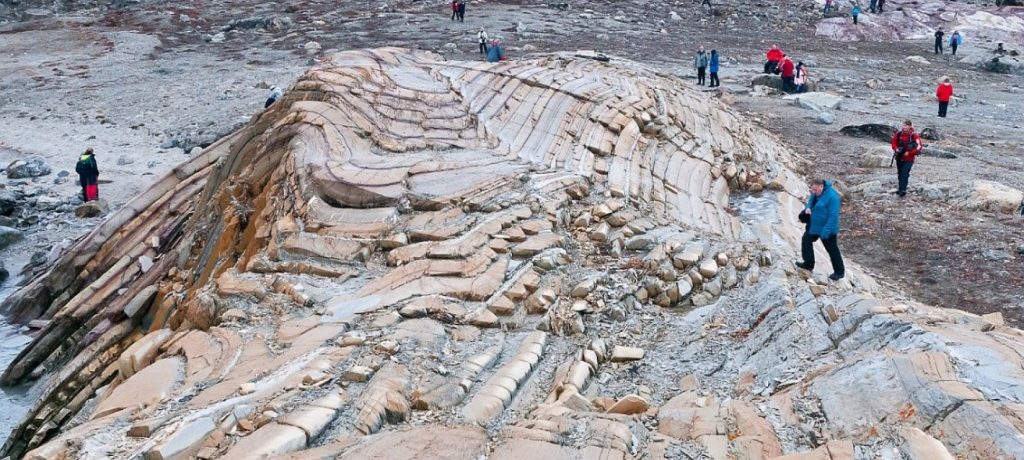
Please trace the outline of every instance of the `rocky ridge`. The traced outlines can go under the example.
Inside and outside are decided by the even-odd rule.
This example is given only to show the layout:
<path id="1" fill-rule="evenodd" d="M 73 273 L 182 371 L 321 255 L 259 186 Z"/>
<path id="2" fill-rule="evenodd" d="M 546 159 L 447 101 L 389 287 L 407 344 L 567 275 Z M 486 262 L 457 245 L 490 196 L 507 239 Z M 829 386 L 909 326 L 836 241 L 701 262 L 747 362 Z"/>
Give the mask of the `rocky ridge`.
<path id="1" fill-rule="evenodd" d="M 432 53 L 384 49 L 338 53 L 305 75 L 282 99 L 239 131 L 206 148 L 108 219 L 2 306 L 7 314 L 48 323 L 2 377 L 6 384 L 45 377 L 47 390 L 3 449 L 12 457 L 215 458 L 378 456 L 397 458 L 678 458 L 921 458 L 992 458 L 1024 456 L 1019 389 L 1021 332 L 1001 325 L 999 319 L 893 300 L 860 269 L 851 266 L 848 281 L 829 285 L 826 271 L 807 273 L 789 268 L 800 233 L 794 215 L 806 193 L 792 153 L 729 109 L 670 77 L 633 64 L 615 65 L 565 54 L 498 64 L 445 61 Z M 759 213 L 734 204 L 748 197 L 761 204 Z"/>

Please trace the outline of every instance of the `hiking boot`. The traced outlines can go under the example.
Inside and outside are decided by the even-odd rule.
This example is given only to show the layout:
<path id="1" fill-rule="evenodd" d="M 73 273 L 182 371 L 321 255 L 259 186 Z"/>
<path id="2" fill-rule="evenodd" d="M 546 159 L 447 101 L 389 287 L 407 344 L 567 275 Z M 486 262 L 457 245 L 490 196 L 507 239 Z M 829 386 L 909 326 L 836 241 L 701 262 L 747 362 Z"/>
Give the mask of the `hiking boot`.
<path id="1" fill-rule="evenodd" d="M 834 273 L 829 276 L 829 279 L 833 281 L 837 281 L 843 278 L 844 276 L 844 274 L 843 274 Z"/>
<path id="2" fill-rule="evenodd" d="M 809 271 L 813 271 L 813 266 L 808 265 L 803 262 L 798 262 L 795 264 L 798 268 Z"/>

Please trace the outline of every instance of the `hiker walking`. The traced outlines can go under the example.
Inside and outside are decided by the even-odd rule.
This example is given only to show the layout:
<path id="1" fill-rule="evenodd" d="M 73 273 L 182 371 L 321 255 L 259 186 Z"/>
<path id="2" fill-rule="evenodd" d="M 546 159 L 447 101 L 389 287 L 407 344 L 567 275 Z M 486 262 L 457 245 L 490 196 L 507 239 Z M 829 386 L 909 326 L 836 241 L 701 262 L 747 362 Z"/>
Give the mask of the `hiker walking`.
<path id="1" fill-rule="evenodd" d="M 458 0 L 458 18 L 459 22 L 464 22 L 464 20 L 466 9 L 466 2 L 463 0 Z"/>
<path id="2" fill-rule="evenodd" d="M 957 48 L 963 43 L 963 38 L 962 34 L 960 34 L 958 30 L 954 30 L 953 34 L 950 37 L 950 42 L 949 42 L 953 57 L 956 56 Z"/>
<path id="3" fill-rule="evenodd" d="M 705 84 L 706 69 L 709 62 L 709 57 L 702 45 L 694 59 L 694 65 L 697 70 L 697 84 L 701 86 Z"/>
<path id="4" fill-rule="evenodd" d="M 453 0 L 451 3 L 451 11 L 452 9 L 451 21 L 455 21 L 458 17 L 459 11 L 458 0 Z"/>
<path id="5" fill-rule="evenodd" d="M 488 40 L 488 36 L 485 30 L 481 27 L 478 33 L 479 52 L 482 54 L 486 54 L 488 50 L 487 42 Z"/>
<path id="6" fill-rule="evenodd" d="M 858 18 L 861 11 L 860 5 L 856 5 L 852 8 L 851 13 L 853 20 L 853 24 L 856 25 L 858 24 Z"/>
<path id="7" fill-rule="evenodd" d="M 713 49 L 711 52 L 709 62 L 710 82 L 709 87 L 720 87 L 720 81 L 718 75 L 720 64 L 720 57 L 717 51 Z"/>
<path id="8" fill-rule="evenodd" d="M 801 244 L 802 262 L 798 262 L 795 266 L 812 272 L 816 263 L 813 248 L 813 243 L 820 239 L 829 255 L 833 272 L 828 278 L 835 281 L 845 277 L 845 268 L 838 244 L 838 234 L 840 230 L 840 217 L 841 199 L 828 180 L 816 179 L 810 185 L 811 192 L 801 216 L 801 221 L 807 221 Z"/>
<path id="9" fill-rule="evenodd" d="M 781 76 L 783 84 L 783 91 L 789 93 L 795 92 L 796 88 L 794 83 L 795 77 L 795 66 L 792 60 L 787 56 L 783 56 L 783 57 L 779 64 L 781 71 Z"/>
<path id="10" fill-rule="evenodd" d="M 266 109 L 275 102 L 284 94 L 280 87 L 274 86 L 271 90 L 267 100 L 266 100 L 264 108 Z"/>
<path id="11" fill-rule="evenodd" d="M 949 77 L 943 79 L 943 82 L 936 88 L 936 96 L 939 105 L 938 112 L 938 117 L 946 118 L 949 102 L 953 93 L 953 86 L 951 83 Z"/>
<path id="12" fill-rule="evenodd" d="M 904 121 L 902 129 L 895 133 L 891 141 L 891 147 L 894 153 L 894 159 L 896 164 L 898 176 L 898 188 L 897 195 L 901 197 L 905 196 L 908 184 L 910 172 L 916 157 L 920 152 L 922 146 L 920 137 L 914 130 L 911 120 Z"/>
<path id="13" fill-rule="evenodd" d="M 98 199 L 98 168 L 93 149 L 88 147 L 77 161 L 75 169 L 80 177 L 80 184 L 82 188 L 82 192 L 83 200 L 87 202 Z"/>
<path id="14" fill-rule="evenodd" d="M 777 44 L 775 44 L 766 52 L 766 62 L 764 66 L 764 74 L 778 73 L 778 63 L 783 59 L 784 54 Z"/>
<path id="15" fill-rule="evenodd" d="M 934 50 L 935 54 L 943 54 L 943 40 L 944 32 L 940 26 L 934 34 L 935 39 L 934 42 Z"/>
<path id="16" fill-rule="evenodd" d="M 796 93 L 802 93 L 806 91 L 807 77 L 807 72 L 805 64 L 801 60 L 797 65 L 795 71 L 794 84 Z"/>

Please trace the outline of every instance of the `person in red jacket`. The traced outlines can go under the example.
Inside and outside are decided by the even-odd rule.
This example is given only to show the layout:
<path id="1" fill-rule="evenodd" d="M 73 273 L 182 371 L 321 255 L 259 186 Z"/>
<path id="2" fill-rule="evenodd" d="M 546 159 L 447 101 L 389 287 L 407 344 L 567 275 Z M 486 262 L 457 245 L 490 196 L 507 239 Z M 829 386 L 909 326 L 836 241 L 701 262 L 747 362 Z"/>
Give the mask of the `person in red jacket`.
<path id="1" fill-rule="evenodd" d="M 909 179 L 909 175 L 915 159 L 920 152 L 922 147 L 921 140 L 919 136 L 914 130 L 911 120 L 904 121 L 902 130 L 895 132 L 891 141 L 891 145 L 896 163 L 898 175 L 898 188 L 897 195 L 901 197 L 905 196 Z"/>
<path id="2" fill-rule="evenodd" d="M 936 96 L 939 104 L 938 117 L 946 118 L 949 102 L 953 93 L 953 86 L 948 77 L 937 87 Z"/>
<path id="3" fill-rule="evenodd" d="M 459 12 L 459 8 L 458 1 L 451 1 L 450 4 L 452 11 L 451 20 L 454 21 L 458 18 Z"/>
<path id="4" fill-rule="evenodd" d="M 767 61 L 764 66 L 764 73 L 768 74 L 773 73 L 777 73 L 776 70 L 779 63 L 785 54 L 779 48 L 776 43 L 766 54 Z"/>
<path id="5" fill-rule="evenodd" d="M 794 92 L 796 88 L 794 83 L 795 77 L 795 65 L 791 59 L 787 56 L 783 56 L 782 60 L 779 63 L 783 85 L 783 91 L 789 93 Z"/>

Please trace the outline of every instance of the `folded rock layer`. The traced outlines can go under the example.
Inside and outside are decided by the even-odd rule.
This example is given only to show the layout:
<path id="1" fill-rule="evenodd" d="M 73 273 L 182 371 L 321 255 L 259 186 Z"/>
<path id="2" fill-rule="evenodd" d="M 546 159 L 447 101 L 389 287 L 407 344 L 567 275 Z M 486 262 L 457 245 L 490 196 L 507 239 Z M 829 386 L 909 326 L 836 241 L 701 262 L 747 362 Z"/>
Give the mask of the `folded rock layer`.
<path id="1" fill-rule="evenodd" d="M 794 217 L 807 190 L 793 170 L 797 158 L 768 134 L 677 79 L 632 63 L 610 64 L 580 56 L 556 55 L 496 64 L 450 61 L 426 52 L 382 49 L 342 52 L 305 74 L 286 95 L 242 129 L 206 149 L 116 213 L 2 306 L 19 321 L 46 319 L 46 326 L 2 376 L 6 385 L 42 378 L 43 393 L 0 453 L 15 458 L 253 459 L 258 458 L 631 458 L 844 459 L 898 450 L 913 458 L 990 458 L 1023 456 L 1021 333 L 988 318 L 896 301 L 854 265 L 848 271 L 850 281 L 828 284 L 821 273 L 798 273 L 777 261 L 794 257 L 800 230 Z"/>

